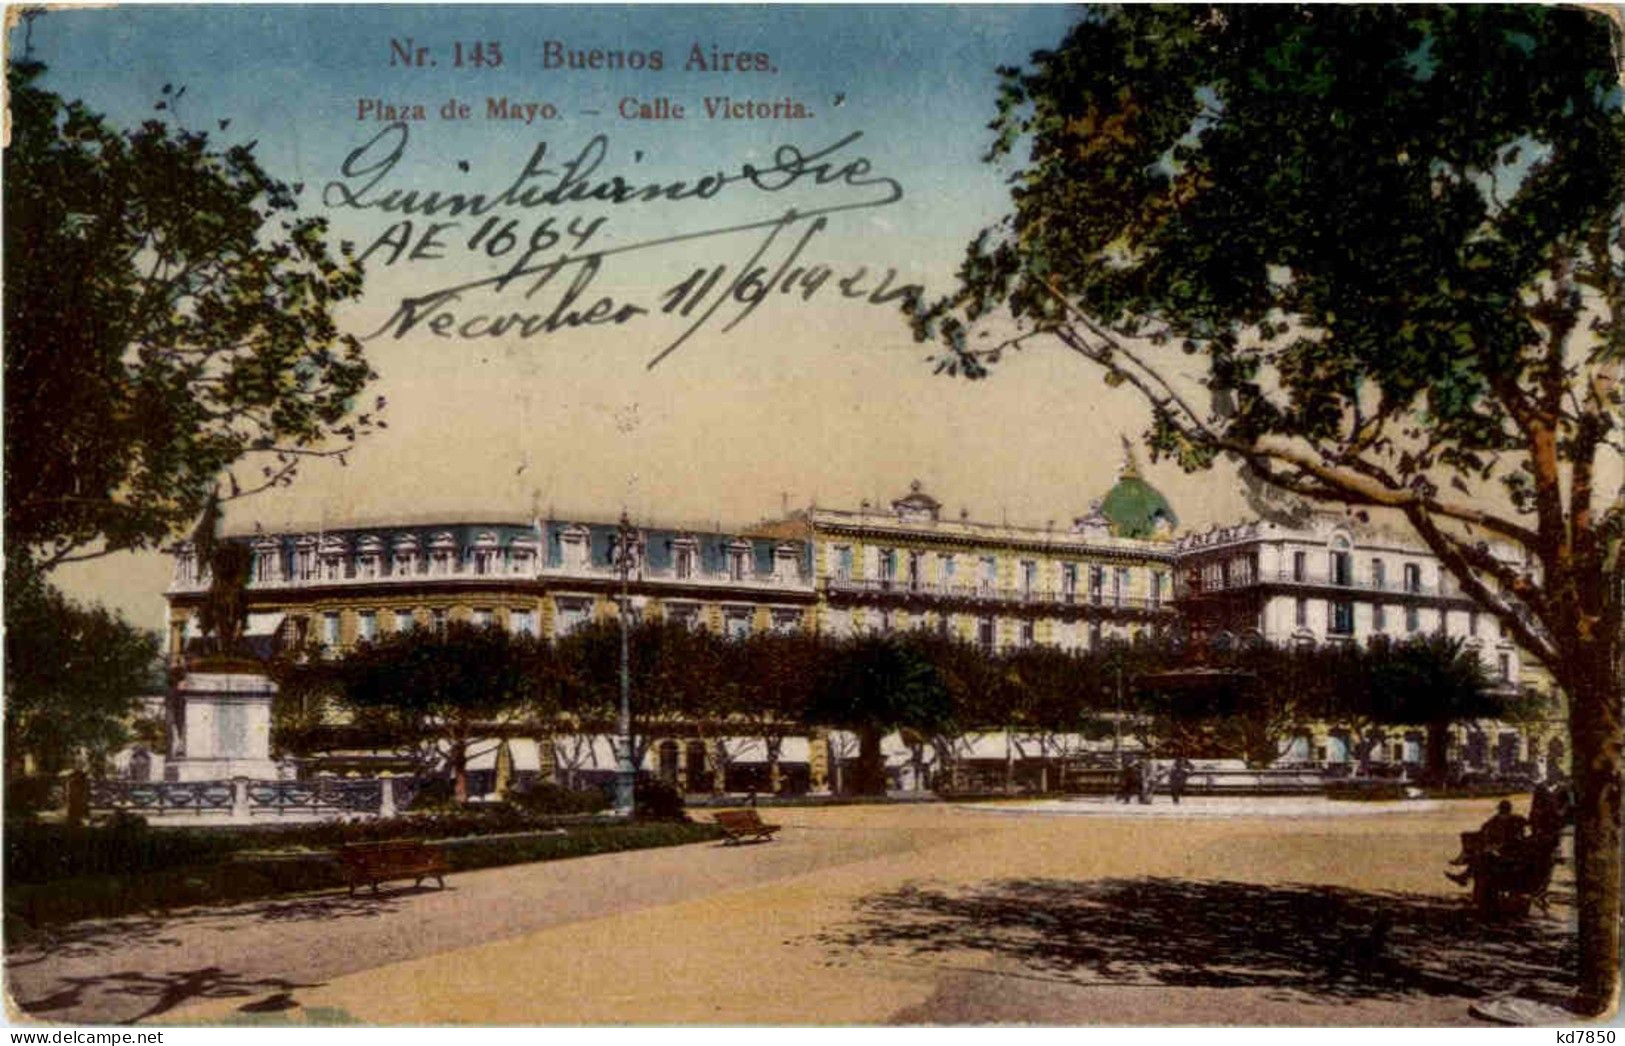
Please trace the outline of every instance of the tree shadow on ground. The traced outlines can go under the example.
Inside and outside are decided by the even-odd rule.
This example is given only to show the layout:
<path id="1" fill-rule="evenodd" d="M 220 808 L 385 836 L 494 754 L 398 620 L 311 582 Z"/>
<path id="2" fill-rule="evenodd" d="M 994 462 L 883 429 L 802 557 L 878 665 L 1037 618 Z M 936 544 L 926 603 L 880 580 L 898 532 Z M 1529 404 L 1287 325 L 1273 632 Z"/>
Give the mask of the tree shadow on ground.
<path id="1" fill-rule="evenodd" d="M 278 978 L 249 979 L 214 966 L 186 970 L 178 970 L 157 974 L 140 971 L 127 971 L 97 976 L 60 978 L 61 988 L 50 996 L 18 1002 L 18 1008 L 31 1015 L 48 1017 L 52 1012 L 82 1007 L 89 992 L 153 1000 L 143 1011 L 117 1023 L 132 1024 L 158 1016 L 194 999 L 238 998 L 261 995 L 273 990 L 288 992 L 300 988 L 318 987 L 319 983 L 301 984 Z"/>
<path id="2" fill-rule="evenodd" d="M 162 914 L 92 920 L 27 929 L 9 927 L 5 968 L 13 969 L 36 964 L 50 958 L 86 958 L 130 947 L 133 943 L 179 947 L 185 942 L 174 933 L 196 923 L 218 922 L 215 932 L 233 933 L 246 922 L 292 922 L 380 917 L 401 910 L 398 901 L 418 890 L 393 890 L 382 893 L 351 896 L 331 893 L 225 904 L 201 905 Z"/>
<path id="3" fill-rule="evenodd" d="M 1090 881 L 1014 878 L 954 888 L 919 882 L 860 900 L 853 923 L 817 935 L 830 948 L 855 949 L 870 957 L 947 963 L 971 958 L 991 961 L 992 968 L 1085 985 L 1133 984 L 1196 988 L 1252 988 L 1284 1001 L 1400 1000 L 1418 995 L 1474 998 L 1512 990 L 1559 999 L 1570 990 L 1576 957 L 1573 933 L 1556 917 L 1484 924 L 1461 899 L 1363 891 L 1315 885 L 1139 878 Z"/>

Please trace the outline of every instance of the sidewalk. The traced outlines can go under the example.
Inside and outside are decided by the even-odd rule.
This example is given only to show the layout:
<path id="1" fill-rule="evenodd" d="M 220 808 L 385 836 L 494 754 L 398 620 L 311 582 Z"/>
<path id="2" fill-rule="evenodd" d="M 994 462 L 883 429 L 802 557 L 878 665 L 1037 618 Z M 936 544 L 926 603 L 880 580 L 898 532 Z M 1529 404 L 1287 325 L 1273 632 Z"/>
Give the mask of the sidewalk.
<path id="1" fill-rule="evenodd" d="M 453 875 L 446 893 L 397 893 L 376 901 L 326 897 L 180 917 L 137 929 L 141 944 L 103 928 L 80 958 L 54 954 L 11 969 L 12 992 L 48 1020 L 120 1020 L 147 1013 L 159 1023 L 576 1024 L 972 1023 L 1469 1025 L 1472 999 L 1534 983 L 1561 992 L 1559 966 L 1569 908 L 1508 928 L 1481 928 L 1440 873 L 1462 827 L 1482 820 L 1481 802 L 1412 814 L 1308 819 L 1259 815 L 1176 821 L 1133 816 L 1027 817 L 950 807 L 855 807 L 767 811 L 786 828 L 776 843 L 739 847 L 705 845 Z"/>

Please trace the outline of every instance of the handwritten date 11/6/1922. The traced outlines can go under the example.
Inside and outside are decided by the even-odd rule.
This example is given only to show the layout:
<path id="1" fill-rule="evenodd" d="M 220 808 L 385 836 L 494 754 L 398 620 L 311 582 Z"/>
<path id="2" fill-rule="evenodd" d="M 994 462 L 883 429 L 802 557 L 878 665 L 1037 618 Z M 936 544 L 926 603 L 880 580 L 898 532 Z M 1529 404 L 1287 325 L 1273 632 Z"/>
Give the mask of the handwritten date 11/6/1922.
<path id="1" fill-rule="evenodd" d="M 588 326 L 622 325 L 656 313 L 688 322 L 685 328 L 648 361 L 652 369 L 708 325 L 729 332 L 768 301 L 800 304 L 831 297 L 880 305 L 913 299 L 923 291 L 917 284 L 895 285 L 896 269 L 858 264 L 840 268 L 810 259 L 814 243 L 837 214 L 888 207 L 903 199 L 903 186 L 848 149 L 862 136 L 855 132 L 820 150 L 779 145 L 769 167 L 742 162 L 737 168 L 669 182 L 630 182 L 618 175 L 598 175 L 610 147 L 602 134 L 557 168 L 546 164 L 547 143 L 539 143 L 525 167 L 501 192 L 488 195 L 388 188 L 386 176 L 405 150 L 405 124 L 383 162 L 372 152 L 379 138 L 353 152 L 323 195 L 329 205 L 415 215 L 422 225 L 414 230 L 411 219 L 399 221 L 363 252 L 390 265 L 438 261 L 456 247 L 506 264 L 499 272 L 405 296 L 387 321 L 366 337 L 399 339 L 417 331 L 448 339 L 534 339 Z M 623 257 L 687 247 L 709 254 L 680 265 L 683 277 L 645 301 L 618 300 L 593 288 L 606 266 Z M 770 197 L 794 187 L 819 195 L 726 225 L 682 229 L 681 218 L 697 204 L 732 190 Z M 608 232 L 609 214 L 522 213 L 593 205 L 617 209 L 638 205 L 660 205 L 673 212 L 677 231 L 633 242 L 618 242 Z M 468 218 L 474 221 L 423 221 L 432 217 Z"/>

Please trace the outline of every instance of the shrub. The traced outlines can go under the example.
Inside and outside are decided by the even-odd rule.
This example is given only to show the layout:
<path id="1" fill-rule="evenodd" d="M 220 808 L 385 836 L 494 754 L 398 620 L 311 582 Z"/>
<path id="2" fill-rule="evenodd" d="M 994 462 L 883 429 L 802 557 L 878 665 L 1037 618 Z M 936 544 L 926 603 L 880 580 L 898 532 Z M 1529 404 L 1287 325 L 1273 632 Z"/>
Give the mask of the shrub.
<path id="1" fill-rule="evenodd" d="M 635 805 L 634 814 L 636 818 L 645 820 L 686 821 L 684 796 L 671 784 L 661 779 L 639 779 L 636 784 L 634 796 Z"/>
<path id="2" fill-rule="evenodd" d="M 609 808 L 611 802 L 601 789 L 573 790 L 544 782 L 536 785 L 527 791 L 509 796 L 508 804 L 518 811 L 529 814 L 560 815 L 597 813 Z"/>
<path id="3" fill-rule="evenodd" d="M 422 782 L 412 798 L 409 809 L 413 811 L 435 810 L 457 807 L 454 782 L 446 779 L 436 778 Z"/>

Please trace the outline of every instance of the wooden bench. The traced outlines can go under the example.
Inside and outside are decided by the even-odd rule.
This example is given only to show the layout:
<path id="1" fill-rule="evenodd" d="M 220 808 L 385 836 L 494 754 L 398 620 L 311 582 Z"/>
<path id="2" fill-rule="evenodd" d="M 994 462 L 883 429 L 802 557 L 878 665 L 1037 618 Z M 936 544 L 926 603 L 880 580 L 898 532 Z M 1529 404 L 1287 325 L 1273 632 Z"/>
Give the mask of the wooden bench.
<path id="1" fill-rule="evenodd" d="M 338 851 L 339 860 L 343 865 L 352 897 L 358 884 L 369 883 L 376 894 L 381 881 L 412 878 L 420 886 L 425 878 L 436 878 L 439 888 L 444 889 L 444 875 L 448 869 L 443 851 L 420 840 L 395 840 L 383 842 L 347 844 Z"/>
<path id="2" fill-rule="evenodd" d="M 746 841 L 768 841 L 781 828 L 777 825 L 765 824 L 754 809 L 734 811 L 722 811 L 714 814 L 714 820 L 723 830 L 727 837 L 726 844 L 734 844 Z"/>

